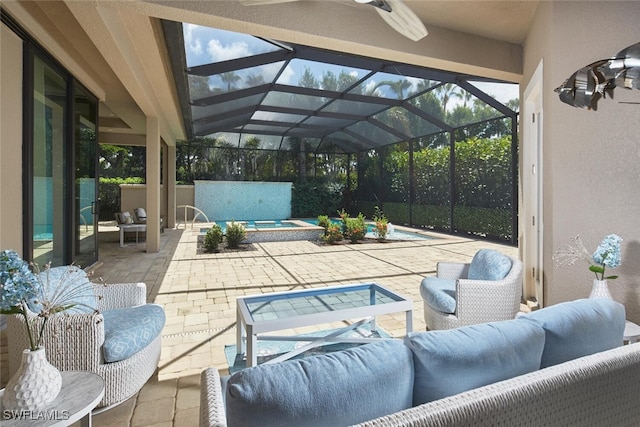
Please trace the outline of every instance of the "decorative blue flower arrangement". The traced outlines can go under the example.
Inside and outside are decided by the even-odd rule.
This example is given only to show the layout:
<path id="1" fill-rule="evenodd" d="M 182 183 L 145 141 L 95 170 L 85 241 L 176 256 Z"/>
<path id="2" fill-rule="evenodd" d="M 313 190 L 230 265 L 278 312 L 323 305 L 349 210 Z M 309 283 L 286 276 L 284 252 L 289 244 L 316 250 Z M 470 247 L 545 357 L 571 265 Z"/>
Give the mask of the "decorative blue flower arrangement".
<path id="1" fill-rule="evenodd" d="M 604 276 L 606 267 L 615 268 L 621 265 L 621 244 L 623 239 L 615 234 L 610 234 L 605 237 L 592 255 L 587 249 L 586 249 L 579 235 L 573 238 L 574 245 L 568 245 L 563 249 L 555 252 L 553 258 L 558 267 L 572 265 L 578 260 L 583 259 L 589 263 L 589 270 L 595 274 L 597 280 L 617 279 L 617 275 Z"/>
<path id="2" fill-rule="evenodd" d="M 29 339 L 30 350 L 35 351 L 40 347 L 47 320 L 51 316 L 77 306 L 83 306 L 91 312 L 95 309 L 89 305 L 95 300 L 93 288 L 93 283 L 89 281 L 86 275 L 76 266 L 62 267 L 62 274 L 53 274 L 49 263 L 45 267 L 45 271 L 41 273 L 36 264 L 30 264 L 25 261 L 14 250 L 3 250 L 0 254 L 0 314 L 16 314 L 24 316 Z M 43 318 L 43 322 L 38 322 L 37 318 L 30 320 L 28 315 L 29 311 L 37 313 L 38 318 Z"/>

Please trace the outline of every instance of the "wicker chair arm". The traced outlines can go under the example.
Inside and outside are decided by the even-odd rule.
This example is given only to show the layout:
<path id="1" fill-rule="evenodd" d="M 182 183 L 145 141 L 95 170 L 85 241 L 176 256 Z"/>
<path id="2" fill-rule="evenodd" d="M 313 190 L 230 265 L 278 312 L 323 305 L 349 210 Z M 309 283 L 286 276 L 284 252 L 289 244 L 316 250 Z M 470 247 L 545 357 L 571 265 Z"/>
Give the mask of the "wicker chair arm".
<path id="1" fill-rule="evenodd" d="M 48 318 L 43 336 L 42 343 L 45 348 L 48 361 L 61 370 L 85 370 L 95 372 L 102 361 L 102 347 L 104 340 L 104 322 L 102 314 L 98 313 L 84 314 L 69 314 L 63 313 Z M 23 316 L 13 315 L 7 318 L 9 336 L 11 365 L 19 363 L 18 358 L 22 350 L 29 347 L 27 331 Z M 44 319 L 31 316 L 31 320 L 41 325 Z"/>
<path id="2" fill-rule="evenodd" d="M 128 283 L 106 284 L 101 284 L 95 283 L 94 288 L 95 292 L 98 297 L 97 308 L 100 311 L 142 305 L 146 303 L 146 285 L 143 283 Z"/>
<path id="3" fill-rule="evenodd" d="M 226 417 L 223 398 L 223 391 L 221 385 L 220 376 L 218 370 L 214 368 L 208 368 L 201 373 L 200 416 L 200 421 L 199 425 L 202 427 L 226 427 Z"/>
<path id="4" fill-rule="evenodd" d="M 436 273 L 438 278 L 449 279 L 466 279 L 468 275 L 468 272 L 470 264 L 468 263 L 444 262 L 437 262 Z"/>

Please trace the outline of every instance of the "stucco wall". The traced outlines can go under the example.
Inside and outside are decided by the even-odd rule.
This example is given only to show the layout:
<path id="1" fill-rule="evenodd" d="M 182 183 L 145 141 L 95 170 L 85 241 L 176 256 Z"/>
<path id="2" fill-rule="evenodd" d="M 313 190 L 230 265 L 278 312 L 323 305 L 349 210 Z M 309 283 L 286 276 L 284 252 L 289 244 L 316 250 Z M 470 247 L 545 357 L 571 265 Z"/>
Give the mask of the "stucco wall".
<path id="1" fill-rule="evenodd" d="M 3 24 L 1 28 L 0 39 L 0 49 L 2 56 L 0 63 L 0 109 L 3 124 L 0 128 L 0 250 L 7 249 L 13 249 L 22 254 L 22 117 L 22 40 Z"/>
<path id="2" fill-rule="evenodd" d="M 588 296 L 594 275 L 588 271 L 586 262 L 557 269 L 552 260 L 553 253 L 567 243 L 571 237 L 580 234 L 588 249 L 592 251 L 606 234 L 615 233 L 624 238 L 622 266 L 610 272 L 621 277 L 609 283 L 614 298 L 625 305 L 628 319 L 640 322 L 640 198 L 637 193 L 640 182 L 640 105 L 620 104 L 624 100 L 640 101 L 640 91 L 617 88 L 612 99 L 599 100 L 597 112 L 580 109 L 562 103 L 553 90 L 578 69 L 598 60 L 611 57 L 619 51 L 640 41 L 640 2 L 541 2 L 526 43 L 523 88 L 527 84 L 539 61 L 544 58 L 544 131 L 544 260 L 545 306 Z"/>
<path id="3" fill-rule="evenodd" d="M 133 215 L 134 209 L 139 207 L 146 208 L 146 185 L 136 184 L 124 184 L 120 186 L 121 196 L 121 211 L 128 211 Z M 194 185 L 181 185 L 176 187 L 176 206 L 185 205 L 194 205 Z M 179 209 L 176 212 L 177 219 L 182 220 L 184 215 L 184 211 Z M 193 215 L 193 211 L 189 209 L 187 215 L 190 220 Z M 168 212 L 163 212 L 161 213 L 168 219 Z"/>
<path id="4" fill-rule="evenodd" d="M 146 184 L 120 184 L 120 195 L 121 201 L 120 205 L 121 211 L 128 211 L 134 216 L 134 208 L 142 208 L 147 209 L 146 202 Z M 161 216 L 166 217 L 167 213 L 164 208 L 161 211 Z M 164 195 L 164 191 L 162 191 L 163 186 L 161 186 L 161 195 Z M 160 205 L 164 207 L 164 204 Z"/>

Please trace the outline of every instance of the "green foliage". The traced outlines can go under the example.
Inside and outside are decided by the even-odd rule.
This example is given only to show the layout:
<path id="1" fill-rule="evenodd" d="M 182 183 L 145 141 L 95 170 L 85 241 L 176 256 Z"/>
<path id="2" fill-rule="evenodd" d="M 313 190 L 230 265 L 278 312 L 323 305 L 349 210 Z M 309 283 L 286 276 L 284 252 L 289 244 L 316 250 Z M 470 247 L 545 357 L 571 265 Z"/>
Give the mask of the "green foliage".
<path id="1" fill-rule="evenodd" d="M 333 244 L 343 240 L 343 236 L 341 226 L 334 223 L 328 225 L 324 235 L 320 237 L 324 241 L 328 243 Z"/>
<path id="2" fill-rule="evenodd" d="M 223 240 L 223 233 L 221 227 L 217 224 L 213 224 L 211 228 L 207 232 L 204 237 L 203 245 L 205 250 L 208 252 L 217 252 L 219 246 Z"/>
<path id="3" fill-rule="evenodd" d="M 454 223 L 455 231 L 462 233 L 499 240 L 509 240 L 513 234 L 511 216 L 511 211 L 506 209 L 491 208 L 469 207 L 456 206 L 454 209 Z"/>
<path id="4" fill-rule="evenodd" d="M 242 224 L 233 222 L 232 220 L 231 224 L 227 225 L 226 232 L 226 243 L 227 247 L 231 249 L 235 249 L 239 247 L 240 243 L 246 238 L 246 229 Z"/>
<path id="5" fill-rule="evenodd" d="M 311 178 L 306 181 L 294 184 L 292 191 L 292 216 L 298 218 L 303 218 L 314 217 L 324 212 L 329 212 L 337 210 L 341 206 L 343 185 L 337 183 L 333 183 L 324 178 Z"/>
<path id="6" fill-rule="evenodd" d="M 114 214 L 120 211 L 120 184 L 144 184 L 144 178 L 136 177 L 121 178 L 117 177 L 112 178 L 106 177 L 100 177 L 99 182 L 99 193 L 100 213 L 99 220 L 106 221 L 114 220 Z"/>
<path id="7" fill-rule="evenodd" d="M 324 234 L 326 237 L 327 233 L 328 228 L 332 223 L 330 219 L 327 215 L 320 215 L 317 217 L 318 223 L 318 225 L 324 228 Z"/>
<path id="8" fill-rule="evenodd" d="M 387 230 L 388 220 L 385 215 L 383 211 L 377 206 L 375 206 L 373 219 L 375 223 L 374 233 L 377 238 L 381 240 L 385 239 L 387 234 Z"/>
<path id="9" fill-rule="evenodd" d="M 382 201 L 386 217 L 393 223 L 406 224 L 433 229 L 451 231 L 450 216 L 452 202 L 454 209 L 453 231 L 502 240 L 509 240 L 513 232 L 511 214 L 513 193 L 511 140 L 509 136 L 482 138 L 474 137 L 455 142 L 455 170 L 451 173 L 451 148 L 447 141 L 440 141 L 436 138 L 415 141 L 413 154 L 414 166 L 413 195 L 409 191 L 409 145 L 400 143 L 382 150 L 373 150 L 362 156 L 362 165 L 358 207 L 361 211 L 371 215 L 376 204 Z M 462 114 L 464 109 L 460 108 L 455 114 Z M 451 194 L 452 187 L 456 192 Z"/>
<path id="10" fill-rule="evenodd" d="M 356 218 L 351 218 L 347 217 L 343 218 L 343 220 L 346 230 L 344 237 L 348 239 L 353 243 L 364 239 L 367 230 L 365 222 L 364 214 L 360 213 Z"/>

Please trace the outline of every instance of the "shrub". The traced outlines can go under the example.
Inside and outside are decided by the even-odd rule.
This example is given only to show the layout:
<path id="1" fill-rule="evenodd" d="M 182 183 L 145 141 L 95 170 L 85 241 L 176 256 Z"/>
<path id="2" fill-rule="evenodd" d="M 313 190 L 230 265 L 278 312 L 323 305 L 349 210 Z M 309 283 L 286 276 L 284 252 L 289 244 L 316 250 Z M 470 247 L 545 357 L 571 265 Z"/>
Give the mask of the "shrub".
<path id="1" fill-rule="evenodd" d="M 325 234 L 320 238 L 326 242 L 332 244 L 343 240 L 343 236 L 340 225 L 331 223 L 326 227 Z"/>
<path id="2" fill-rule="evenodd" d="M 346 212 L 344 208 L 337 212 L 339 217 L 341 218 L 342 224 L 342 228 L 341 226 L 343 236 L 346 238 L 348 237 L 347 234 L 347 223 L 350 217 L 349 213 Z"/>
<path id="3" fill-rule="evenodd" d="M 375 222 L 375 226 L 374 233 L 379 240 L 385 240 L 387 233 L 388 220 L 381 209 L 377 206 L 375 206 L 374 211 L 375 212 L 373 218 Z"/>
<path id="4" fill-rule="evenodd" d="M 242 224 L 232 221 L 230 225 L 227 226 L 226 231 L 226 243 L 228 248 L 234 249 L 238 248 L 240 243 L 246 238 L 246 230 Z"/>
<path id="5" fill-rule="evenodd" d="M 205 251 L 210 252 L 217 252 L 219 244 L 221 244 L 223 240 L 223 233 L 221 227 L 217 224 L 213 224 L 213 226 L 209 229 L 204 237 L 204 241 L 203 244 Z"/>
<path id="6" fill-rule="evenodd" d="M 331 221 L 327 215 L 320 215 L 317 217 L 318 223 L 318 225 L 324 228 L 324 234 L 326 237 L 328 227 L 332 224 Z"/>
<path id="7" fill-rule="evenodd" d="M 359 213 L 358 217 L 354 218 L 345 218 L 346 232 L 345 237 L 349 239 L 352 243 L 356 243 L 359 240 L 363 240 L 366 234 L 366 230 L 365 218 L 363 214 Z"/>

